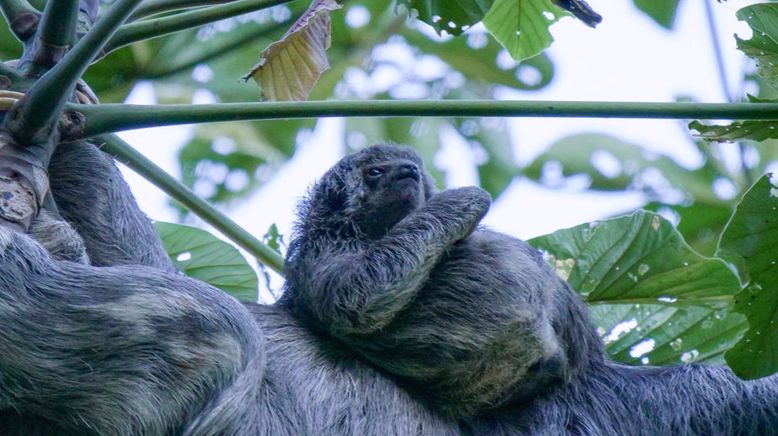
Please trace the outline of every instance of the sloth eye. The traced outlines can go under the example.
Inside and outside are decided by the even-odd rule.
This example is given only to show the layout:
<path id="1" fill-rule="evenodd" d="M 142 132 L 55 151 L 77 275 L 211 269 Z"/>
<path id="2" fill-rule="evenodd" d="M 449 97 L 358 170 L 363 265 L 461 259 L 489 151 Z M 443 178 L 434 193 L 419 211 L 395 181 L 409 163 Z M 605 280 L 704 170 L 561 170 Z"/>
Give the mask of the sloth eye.
<path id="1" fill-rule="evenodd" d="M 377 167 L 373 167 L 375 168 L 372 168 L 367 171 L 367 175 L 371 177 L 376 177 L 380 176 L 384 173 L 384 169 Z"/>

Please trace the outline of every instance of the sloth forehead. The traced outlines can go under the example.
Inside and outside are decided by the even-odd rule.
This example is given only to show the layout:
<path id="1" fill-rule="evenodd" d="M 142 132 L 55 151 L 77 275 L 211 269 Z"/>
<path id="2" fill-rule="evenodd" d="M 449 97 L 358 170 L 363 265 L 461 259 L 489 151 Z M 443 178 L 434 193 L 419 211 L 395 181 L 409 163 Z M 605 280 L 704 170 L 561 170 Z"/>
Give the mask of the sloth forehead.
<path id="1" fill-rule="evenodd" d="M 412 161 L 423 168 L 423 163 L 419 155 L 413 150 L 407 147 L 380 144 L 362 150 L 352 155 L 346 157 L 343 161 L 345 164 L 353 169 L 358 169 L 364 166 L 397 159 L 406 159 Z"/>

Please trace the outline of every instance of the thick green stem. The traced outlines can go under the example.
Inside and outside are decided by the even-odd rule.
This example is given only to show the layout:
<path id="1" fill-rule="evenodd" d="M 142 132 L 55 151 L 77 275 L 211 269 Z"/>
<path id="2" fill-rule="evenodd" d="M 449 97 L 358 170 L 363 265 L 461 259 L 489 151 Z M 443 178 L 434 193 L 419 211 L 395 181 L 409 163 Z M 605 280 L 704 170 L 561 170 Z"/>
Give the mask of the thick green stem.
<path id="1" fill-rule="evenodd" d="M 0 11 L 5 18 L 14 36 L 21 41 L 26 41 L 32 34 L 39 21 L 40 14 L 27 0 L 0 0 Z"/>
<path id="2" fill-rule="evenodd" d="M 20 68 L 29 75 L 35 77 L 42 74 L 62 59 L 66 52 L 75 42 L 79 0 L 49 0 L 46 4 L 33 44 L 26 45 L 24 52 L 21 59 Z"/>
<path id="3" fill-rule="evenodd" d="M 409 100 L 399 101 L 378 100 L 374 101 L 328 101 L 237 103 L 198 105 L 130 105 L 122 104 L 84 105 L 68 104 L 68 110 L 77 118 L 84 120 L 79 129 L 62 133 L 70 140 L 112 132 L 141 128 L 183 124 L 228 121 L 272 119 L 334 117 L 538 117 L 595 118 L 684 119 L 703 119 L 778 120 L 778 103 L 662 103 L 640 102 L 585 102 L 563 101 L 425 100 Z"/>
<path id="4" fill-rule="evenodd" d="M 128 21 L 135 21 L 156 14 L 178 10 L 206 6 L 211 6 L 224 3 L 228 3 L 235 0 L 144 0 L 130 17 Z"/>
<path id="5" fill-rule="evenodd" d="M 95 24 L 91 31 L 81 39 L 65 57 L 35 83 L 22 101 L 21 107 L 10 113 L 6 123 L 9 133 L 22 144 L 30 142 L 43 142 L 49 135 L 59 117 L 66 102 L 72 94 L 76 84 L 92 61 L 118 27 L 138 4 L 141 0 L 117 0 Z"/>
<path id="6" fill-rule="evenodd" d="M 77 0 L 49 0 L 46 4 L 37 34 L 37 38 L 48 44 L 56 46 L 68 46 L 74 44 L 79 1 Z"/>
<path id="7" fill-rule="evenodd" d="M 284 260 L 278 253 L 268 247 L 210 204 L 199 197 L 187 187 L 179 182 L 115 135 L 107 135 L 99 139 L 104 143 L 102 149 L 154 184 L 181 204 L 218 230 L 238 245 L 250 253 L 261 262 L 282 275 Z"/>
<path id="8" fill-rule="evenodd" d="M 122 26 L 107 46 L 106 53 L 138 41 L 157 37 L 209 23 L 282 4 L 287 3 L 293 0 L 239 0 L 226 4 L 173 15 L 172 16 L 138 22 Z"/>

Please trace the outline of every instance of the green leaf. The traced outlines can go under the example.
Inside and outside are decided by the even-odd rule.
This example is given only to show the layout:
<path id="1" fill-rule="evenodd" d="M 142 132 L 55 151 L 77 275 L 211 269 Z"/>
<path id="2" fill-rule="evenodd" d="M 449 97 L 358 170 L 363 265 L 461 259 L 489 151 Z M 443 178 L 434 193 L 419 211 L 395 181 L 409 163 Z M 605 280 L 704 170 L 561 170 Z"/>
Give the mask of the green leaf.
<path id="1" fill-rule="evenodd" d="M 672 29 L 673 27 L 680 0 L 664 0 L 660 1 L 654 0 L 633 0 L 633 2 L 637 8 L 645 13 L 653 19 L 658 24 L 667 29 Z"/>
<path id="2" fill-rule="evenodd" d="M 188 226 L 163 222 L 157 222 L 155 226 L 166 250 L 176 266 L 188 276 L 210 284 L 221 289 L 237 298 L 245 301 L 256 302 L 258 297 L 258 279 L 254 270 L 236 248 L 203 230 Z"/>
<path id="3" fill-rule="evenodd" d="M 752 39 L 744 40 L 736 36 L 738 48 L 747 55 L 755 59 L 758 64 L 758 73 L 765 78 L 775 87 L 778 83 L 778 4 L 772 3 L 762 3 L 741 8 L 737 13 L 738 19 L 747 23 L 752 28 Z"/>
<path id="4" fill-rule="evenodd" d="M 550 45 L 553 40 L 548 27 L 566 14 L 548 0 L 495 0 L 492 7 L 482 21 L 487 29 L 507 50 L 514 59 L 521 60 L 537 55 Z"/>
<path id="5" fill-rule="evenodd" d="M 653 213 L 639 210 L 631 215 L 563 230 L 531 240 L 531 244 L 546 252 L 552 265 L 592 306 L 592 316 L 609 352 L 617 359 L 632 364 L 646 363 L 661 364 L 716 359 L 740 337 L 745 327 L 743 317 L 727 311 L 734 294 L 740 290 L 740 280 L 721 259 L 703 257 L 692 250 L 670 223 Z"/>
<path id="6" fill-rule="evenodd" d="M 762 177 L 747 191 L 725 229 L 720 242 L 720 254 L 729 259 L 737 257 L 744 273 L 748 278 L 748 286 L 735 297 L 735 310 L 746 315 L 750 326 L 743 339 L 726 354 L 726 360 L 738 376 L 748 379 L 763 377 L 778 372 L 778 297 L 778 207 L 778 185 L 769 174 Z"/>
<path id="7" fill-rule="evenodd" d="M 430 25 L 440 34 L 444 32 L 454 35 L 458 35 L 473 25 L 481 21 L 495 0 L 399 0 L 399 4 L 417 12 L 417 18 Z"/>
<path id="8" fill-rule="evenodd" d="M 738 10 L 737 15 L 738 19 L 747 23 L 752 30 L 752 38 L 747 41 L 736 36 L 738 49 L 757 61 L 758 69 L 757 73 L 774 89 L 778 84 L 778 3 L 761 3 L 748 6 Z M 763 141 L 769 139 L 778 139 L 778 122 L 771 120 L 751 120 L 747 121 L 736 121 L 726 125 L 705 125 L 696 120 L 690 123 L 689 128 L 697 131 L 699 137 L 711 141 L 730 142 L 745 139 L 756 141 Z M 750 97 L 751 101 L 755 104 L 771 100 Z"/>
<path id="9" fill-rule="evenodd" d="M 704 255 L 712 256 L 716 251 L 719 237 L 727 221 L 731 215 L 734 203 L 725 202 L 709 203 L 695 201 L 691 204 L 679 204 L 669 205 L 658 202 L 653 202 L 644 206 L 647 210 L 658 211 L 668 207 L 679 219 L 677 230 L 681 233 L 688 244 L 696 251 Z"/>
<path id="10" fill-rule="evenodd" d="M 689 128 L 698 132 L 697 136 L 705 140 L 723 142 L 733 142 L 744 139 L 752 140 L 757 142 L 769 139 L 778 139 L 778 121 L 772 120 L 763 121 L 761 120 L 751 120 L 747 121 L 738 121 L 725 125 L 705 125 L 698 121 L 693 121 L 689 123 Z"/>
<path id="11" fill-rule="evenodd" d="M 611 357 L 624 363 L 633 364 L 669 365 L 704 361 L 714 363 L 723 363 L 723 354 L 741 338 L 747 326 L 745 319 L 742 315 L 728 311 L 724 305 L 720 308 L 697 305 L 683 305 L 676 307 L 670 305 L 648 304 L 601 304 L 591 306 L 592 317 Z M 650 351 L 641 354 L 641 346 L 651 345 Z"/>
<path id="12" fill-rule="evenodd" d="M 310 7 L 292 26 L 282 39 L 272 44 L 262 52 L 260 60 L 246 76 L 254 79 L 260 87 L 260 96 L 262 100 L 273 101 L 299 101 L 306 100 L 322 73 L 330 67 L 326 51 L 331 45 L 331 23 L 329 13 L 341 7 L 335 0 L 315 0 Z"/>
<path id="13" fill-rule="evenodd" d="M 728 302 L 740 288 L 739 280 L 722 259 L 705 258 L 692 250 L 670 223 L 657 214 L 640 210 L 630 215 L 558 231 L 552 234 L 533 239 L 530 243 L 554 255 L 556 263 L 564 265 L 572 263 L 567 281 L 591 302 L 619 303 L 638 300 L 649 303 L 663 302 L 660 298 L 698 304 L 708 302 L 713 303 Z"/>

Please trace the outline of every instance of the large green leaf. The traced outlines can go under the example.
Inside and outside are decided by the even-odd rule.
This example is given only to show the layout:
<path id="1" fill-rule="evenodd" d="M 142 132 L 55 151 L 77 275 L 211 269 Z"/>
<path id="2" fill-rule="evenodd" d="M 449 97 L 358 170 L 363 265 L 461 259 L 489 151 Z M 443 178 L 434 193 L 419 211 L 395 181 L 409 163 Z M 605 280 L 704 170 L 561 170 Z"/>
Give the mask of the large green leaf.
<path id="1" fill-rule="evenodd" d="M 197 228 L 172 223 L 156 222 L 156 228 L 166 250 L 177 267 L 187 275 L 215 286 L 244 301 L 256 302 L 258 297 L 258 280 L 255 272 L 236 248 L 205 231 Z"/>
<path id="2" fill-rule="evenodd" d="M 548 253 L 550 261 L 561 275 L 591 304 L 594 321 L 610 353 L 616 358 L 629 363 L 670 363 L 717 358 L 739 338 L 744 328 L 743 317 L 727 312 L 734 294 L 740 290 L 740 281 L 723 260 L 703 257 L 691 249 L 671 224 L 654 213 L 639 210 L 631 215 L 563 230 L 529 241 L 535 246 Z"/>
<path id="3" fill-rule="evenodd" d="M 445 32 L 454 35 L 458 35 L 473 25 L 481 21 L 495 0 L 399 0 L 398 3 L 404 5 L 410 10 L 416 11 L 418 19 L 430 25 L 439 33 Z"/>
<path id="4" fill-rule="evenodd" d="M 728 259 L 739 258 L 735 262 L 741 269 L 748 282 L 746 288 L 735 297 L 735 310 L 746 315 L 749 323 L 749 329 L 742 340 L 726 354 L 726 361 L 740 377 L 751 379 L 767 376 L 778 371 L 778 301 L 778 185 L 769 174 L 759 179 L 755 184 L 744 196 L 727 226 L 720 241 L 720 254 Z"/>
<path id="5" fill-rule="evenodd" d="M 608 352 L 614 359 L 631 364 L 668 365 L 703 361 L 723 363 L 723 354 L 741 338 L 747 326 L 745 319 L 742 315 L 728 311 L 723 303 L 720 308 L 702 305 L 632 304 L 601 304 L 591 306 L 591 313 Z"/>
<path id="6" fill-rule="evenodd" d="M 740 290 L 739 280 L 721 259 L 706 258 L 691 250 L 671 224 L 659 215 L 645 211 L 638 211 L 628 216 L 607 220 L 602 222 L 582 225 L 533 239 L 532 244 L 552 254 L 559 265 L 570 265 L 567 281 L 591 302 L 621 303 L 635 301 L 647 303 L 661 302 L 660 298 L 698 304 L 728 302 L 735 293 Z"/>
<path id="7" fill-rule="evenodd" d="M 483 23 L 489 31 L 507 50 L 514 59 L 525 59 L 537 55 L 550 45 L 554 41 L 548 28 L 562 16 L 568 15 L 548 0 L 495 0 L 492 7 L 483 19 Z"/>

